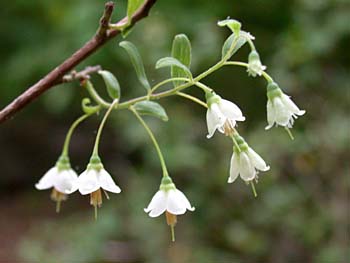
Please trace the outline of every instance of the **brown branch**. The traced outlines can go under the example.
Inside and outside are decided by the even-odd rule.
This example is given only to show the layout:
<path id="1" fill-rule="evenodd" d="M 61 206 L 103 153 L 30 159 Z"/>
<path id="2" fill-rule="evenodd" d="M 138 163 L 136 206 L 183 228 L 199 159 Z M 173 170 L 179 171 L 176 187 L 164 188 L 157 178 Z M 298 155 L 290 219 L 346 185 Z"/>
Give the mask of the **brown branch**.
<path id="1" fill-rule="evenodd" d="M 75 80 L 83 80 L 89 78 L 89 74 L 90 75 L 93 73 L 95 73 L 102 69 L 100 65 L 96 65 L 98 66 L 89 66 L 87 67 L 83 70 L 79 72 L 77 72 L 74 70 L 69 74 L 65 75 L 56 85 L 62 83 L 66 83 L 71 82 Z"/>
<path id="2" fill-rule="evenodd" d="M 110 30 L 108 27 L 114 7 L 114 2 L 106 2 L 104 13 L 100 20 L 100 25 L 98 30 L 94 37 L 91 38 L 85 45 L 75 52 L 72 56 L 68 58 L 60 65 L 54 69 L 43 78 L 24 92 L 3 109 L 0 113 L 0 123 L 4 122 L 39 96 L 47 90 L 63 82 L 64 75 L 68 73 L 81 62 L 84 60 L 96 51 L 108 41 L 121 33 L 121 31 L 116 29 Z M 144 4 L 138 9 L 131 19 L 131 25 L 134 25 L 138 21 L 147 16 L 150 10 L 157 0 L 146 0 Z M 129 18 L 125 17 L 116 24 L 122 27 L 122 26 L 127 24 Z"/>

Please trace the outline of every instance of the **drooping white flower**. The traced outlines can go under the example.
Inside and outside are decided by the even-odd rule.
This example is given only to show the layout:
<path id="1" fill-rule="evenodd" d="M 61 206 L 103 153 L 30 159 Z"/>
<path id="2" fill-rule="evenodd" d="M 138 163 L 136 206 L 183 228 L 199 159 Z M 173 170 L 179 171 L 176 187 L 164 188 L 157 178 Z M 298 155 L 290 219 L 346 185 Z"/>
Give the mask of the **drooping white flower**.
<path id="1" fill-rule="evenodd" d="M 207 138 L 211 138 L 217 129 L 222 133 L 226 135 L 230 135 L 233 133 L 235 125 L 236 125 L 236 121 L 244 121 L 245 119 L 239 107 L 235 104 L 227 100 L 223 99 L 219 96 L 212 92 L 207 92 L 206 96 L 208 108 L 206 116 L 208 132 Z"/>
<path id="2" fill-rule="evenodd" d="M 259 171 L 267 171 L 271 168 L 266 165 L 265 161 L 251 148 L 247 144 L 242 137 L 238 136 L 234 136 L 239 148 L 235 145 L 233 154 L 231 159 L 229 176 L 228 183 L 233 183 L 237 179 L 238 175 L 246 182 L 249 182 L 256 179 Z"/>
<path id="3" fill-rule="evenodd" d="M 92 156 L 86 170 L 79 175 L 77 183 L 79 192 L 83 195 L 91 194 L 90 204 L 96 208 L 102 205 L 102 199 L 101 188 L 106 191 L 114 193 L 120 193 L 121 189 L 116 185 L 111 176 L 104 168 L 99 157 L 97 156 Z"/>
<path id="4" fill-rule="evenodd" d="M 256 50 L 252 50 L 249 55 L 248 60 L 248 66 L 247 71 L 249 76 L 251 76 L 256 77 L 257 75 L 261 76 L 263 72 L 266 68 L 266 66 L 262 65 L 259 54 L 258 54 Z"/>
<path id="5" fill-rule="evenodd" d="M 270 129 L 274 124 L 282 126 L 289 128 L 292 128 L 294 121 L 297 117 L 305 114 L 305 110 L 300 110 L 294 102 L 290 98 L 290 97 L 283 93 L 275 82 L 270 82 L 267 87 L 267 95 L 268 99 L 267 104 L 267 118 L 268 126 L 264 129 Z"/>
<path id="6" fill-rule="evenodd" d="M 170 226 L 172 235 L 172 241 L 176 241 L 175 240 L 174 228 L 177 222 L 177 215 L 183 215 L 187 210 L 194 211 L 195 209 L 190 203 L 186 196 L 181 191 L 177 189 L 169 176 L 165 176 L 167 177 L 163 177 L 160 188 L 153 197 L 147 208 L 144 209 L 145 212 L 149 214 L 150 217 L 157 217 L 165 212 L 167 224 Z"/>
<path id="7" fill-rule="evenodd" d="M 78 177 L 75 171 L 71 167 L 68 156 L 61 156 L 58 160 L 55 166 L 48 171 L 44 175 L 35 186 L 37 190 L 44 190 L 48 189 L 53 188 L 51 195 L 52 200 L 56 201 L 57 205 L 56 209 L 59 213 L 60 205 L 60 201 L 66 200 L 67 196 L 66 195 L 74 192 L 78 189 L 77 186 L 77 181 Z"/>

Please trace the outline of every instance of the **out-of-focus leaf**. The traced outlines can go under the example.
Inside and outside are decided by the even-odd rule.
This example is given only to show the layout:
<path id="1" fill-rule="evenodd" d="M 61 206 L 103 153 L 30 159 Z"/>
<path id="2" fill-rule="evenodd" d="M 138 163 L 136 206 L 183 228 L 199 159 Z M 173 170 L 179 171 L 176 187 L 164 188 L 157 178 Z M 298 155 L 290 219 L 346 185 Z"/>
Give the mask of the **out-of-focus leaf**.
<path id="1" fill-rule="evenodd" d="M 176 35 L 173 41 L 172 48 L 172 57 L 176 59 L 188 68 L 190 68 L 191 60 L 191 45 L 190 41 L 186 35 L 184 34 L 178 34 L 180 35 Z M 171 76 L 172 78 L 181 77 L 187 77 L 188 75 L 185 70 L 176 66 L 172 66 L 171 69 Z M 175 87 L 183 83 L 183 81 L 175 81 L 173 82 Z"/>
<path id="2" fill-rule="evenodd" d="M 160 59 L 159 59 L 156 64 L 156 69 L 162 68 L 165 67 L 177 67 L 181 69 L 185 72 L 188 77 L 192 78 L 192 75 L 189 69 L 183 64 L 178 60 L 176 58 L 170 57 L 165 57 Z"/>
<path id="3" fill-rule="evenodd" d="M 107 91 L 109 95 L 112 99 L 119 99 L 120 97 L 120 87 L 119 83 L 117 79 L 111 72 L 104 70 L 100 70 L 98 73 L 103 77 L 106 87 Z"/>
<path id="4" fill-rule="evenodd" d="M 168 121 L 168 117 L 166 112 L 162 106 L 158 103 L 151 101 L 141 101 L 143 102 L 139 102 L 134 105 L 134 109 L 141 115 L 148 115 L 153 116 L 159 118 L 164 121 Z"/>
<path id="5" fill-rule="evenodd" d="M 135 45 L 128 41 L 123 41 L 118 44 L 123 48 L 124 48 L 130 57 L 130 59 L 135 69 L 138 78 L 141 84 L 148 90 L 150 89 L 150 85 L 146 75 L 142 59 Z"/>
<path id="6" fill-rule="evenodd" d="M 235 45 L 230 54 L 229 58 L 233 56 L 247 41 L 247 37 L 249 37 L 248 33 L 244 32 L 241 31 L 237 41 Z M 227 39 L 224 44 L 222 48 L 222 58 L 224 58 L 229 51 L 230 48 L 233 43 L 234 40 L 235 42 L 235 33 L 232 33 Z"/>
<path id="7" fill-rule="evenodd" d="M 146 0 L 128 0 L 128 4 L 127 11 L 128 21 L 130 21 L 132 16 L 133 16 L 133 15 L 142 5 L 145 1 Z"/>

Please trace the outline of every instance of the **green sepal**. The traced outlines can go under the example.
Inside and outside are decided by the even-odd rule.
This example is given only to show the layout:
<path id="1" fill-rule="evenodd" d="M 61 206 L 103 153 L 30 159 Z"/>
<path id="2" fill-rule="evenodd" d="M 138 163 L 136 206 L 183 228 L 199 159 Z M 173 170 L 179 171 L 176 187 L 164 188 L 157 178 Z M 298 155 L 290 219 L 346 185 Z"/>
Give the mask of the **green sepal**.
<path id="1" fill-rule="evenodd" d="M 173 41 L 172 46 L 172 57 L 176 59 L 188 68 L 190 68 L 191 62 L 191 45 L 190 41 L 186 35 L 184 34 L 178 34 L 180 35 L 176 35 Z M 171 66 L 171 76 L 172 78 L 183 77 L 187 77 L 187 74 L 185 70 L 176 66 Z M 184 82 L 182 81 L 175 81 L 173 82 L 175 87 L 180 85 Z"/>
<path id="2" fill-rule="evenodd" d="M 270 82 L 269 84 L 268 82 L 267 89 L 267 96 L 269 100 L 273 100 L 275 97 L 279 97 L 283 94 L 282 90 L 281 90 L 276 82 Z"/>
<path id="3" fill-rule="evenodd" d="M 141 115 L 148 115 L 156 117 L 164 121 L 168 121 L 168 117 L 166 112 L 165 110 L 159 103 L 151 101 L 142 101 L 134 104 L 133 108 Z"/>
<path id="4" fill-rule="evenodd" d="M 172 57 L 165 57 L 158 60 L 155 67 L 157 69 L 165 67 L 169 67 L 173 68 L 176 67 L 182 70 L 185 74 L 185 76 L 190 77 L 188 78 L 192 79 L 192 74 L 188 67 L 182 63 L 177 59 Z"/>
<path id="5" fill-rule="evenodd" d="M 119 99 L 120 97 L 120 87 L 119 83 L 117 79 L 111 72 L 105 70 L 101 70 L 97 73 L 101 75 L 105 83 L 107 91 L 109 95 L 112 99 Z"/>
<path id="6" fill-rule="evenodd" d="M 238 34 L 239 34 L 239 32 L 241 28 L 241 23 L 238 21 L 234 19 L 224 19 L 226 20 L 222 20 L 217 23 L 219 27 L 220 26 L 223 27 L 223 26 L 227 26 L 233 33 Z"/>
<path id="7" fill-rule="evenodd" d="M 256 50 L 252 50 L 249 55 L 248 58 L 248 63 L 252 63 L 256 61 L 260 61 L 260 57 L 257 51 Z"/>
<path id="8" fill-rule="evenodd" d="M 160 186 L 160 190 L 167 191 L 171 190 L 175 190 L 176 188 L 176 187 L 172 180 L 170 176 L 166 176 L 162 178 Z"/>
<path id="9" fill-rule="evenodd" d="M 70 161 L 68 156 L 66 155 L 61 155 L 58 159 L 55 166 L 56 166 L 58 170 L 66 170 L 71 169 Z"/>
<path id="10" fill-rule="evenodd" d="M 128 41 L 123 41 L 119 43 L 119 47 L 120 46 L 125 49 L 128 54 L 136 72 L 136 74 L 140 83 L 144 86 L 144 87 L 148 92 L 150 89 L 150 85 L 146 75 L 142 59 L 135 45 Z"/>
<path id="11" fill-rule="evenodd" d="M 209 108 L 210 108 L 210 107 L 213 103 L 217 103 L 218 105 L 219 101 L 220 103 L 221 97 L 218 95 L 213 91 L 209 91 L 205 92 L 206 101 Z"/>
<path id="12" fill-rule="evenodd" d="M 99 170 L 103 169 L 103 165 L 99 156 L 95 154 L 91 156 L 90 159 L 89 163 L 87 167 L 88 170 L 92 169 L 95 170 Z"/>
<path id="13" fill-rule="evenodd" d="M 242 136 L 238 135 L 236 135 L 235 134 L 234 139 L 238 145 L 239 149 L 235 145 L 234 148 L 235 152 L 238 153 L 242 151 L 247 151 L 249 146 L 248 145 Z"/>

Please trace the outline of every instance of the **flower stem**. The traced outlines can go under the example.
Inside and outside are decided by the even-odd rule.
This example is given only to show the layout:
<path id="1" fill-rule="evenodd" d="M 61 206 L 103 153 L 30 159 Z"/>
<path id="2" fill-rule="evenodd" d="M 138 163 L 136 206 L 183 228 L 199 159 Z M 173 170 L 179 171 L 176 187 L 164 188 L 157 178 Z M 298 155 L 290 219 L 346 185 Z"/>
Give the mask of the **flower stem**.
<path id="1" fill-rule="evenodd" d="M 154 86 L 151 90 L 151 92 L 153 92 L 157 89 L 165 84 L 170 83 L 168 82 L 179 81 L 184 81 L 188 82 L 191 81 L 187 78 L 175 77 L 177 78 L 173 78 L 167 79 L 165 80 L 160 82 Z"/>
<path id="2" fill-rule="evenodd" d="M 223 64 L 225 65 L 240 66 L 248 68 L 248 63 L 237 61 L 228 61 Z M 264 71 L 263 70 L 262 75 L 266 80 L 269 83 L 273 82 L 273 78 L 267 73 Z"/>
<path id="3" fill-rule="evenodd" d="M 161 151 L 158 143 L 149 127 L 136 110 L 132 107 L 130 107 L 131 112 L 132 111 L 139 121 L 143 126 L 149 135 L 156 149 L 161 165 L 161 166 L 163 173 L 163 177 L 169 176 L 168 175 L 168 173 L 164 158 Z"/>
<path id="4" fill-rule="evenodd" d="M 174 226 L 172 225 L 170 226 L 171 232 L 171 238 L 172 242 L 175 242 L 175 235 Z"/>
<path id="5" fill-rule="evenodd" d="M 253 181 L 250 182 L 254 196 L 255 197 L 257 197 L 257 194 L 254 183 Z"/>
<path id="6" fill-rule="evenodd" d="M 177 96 L 178 95 L 182 97 L 186 98 L 193 101 L 198 104 L 206 108 L 208 108 L 207 104 L 199 99 L 191 95 L 181 92 L 177 92 Z"/>
<path id="7" fill-rule="evenodd" d="M 73 123 L 70 128 L 66 136 L 62 151 L 62 155 L 64 156 L 68 156 L 69 147 L 70 143 L 71 137 L 76 127 L 83 121 L 90 116 L 92 115 L 90 114 L 85 114 L 80 117 L 74 122 Z"/>
<path id="8" fill-rule="evenodd" d="M 110 105 L 103 118 L 98 129 L 98 131 L 96 137 L 94 146 L 92 155 L 98 155 L 98 149 L 101 136 L 102 132 L 103 129 L 107 119 L 109 115 L 114 108 L 117 103 L 118 103 L 118 99 L 117 99 L 113 101 L 111 105 Z"/>

